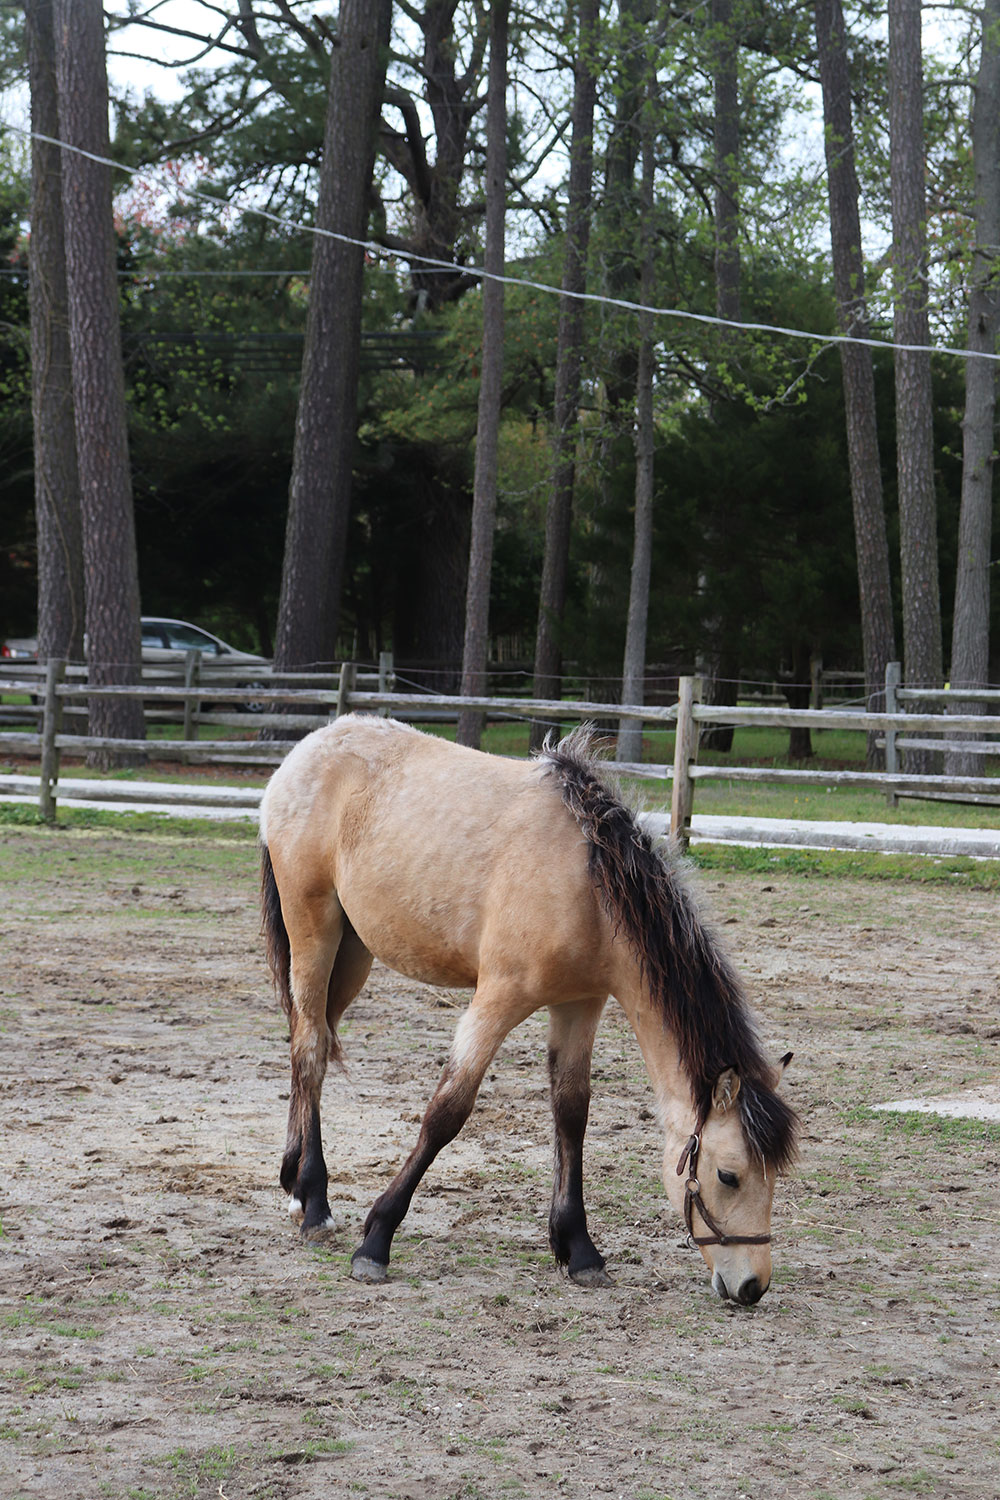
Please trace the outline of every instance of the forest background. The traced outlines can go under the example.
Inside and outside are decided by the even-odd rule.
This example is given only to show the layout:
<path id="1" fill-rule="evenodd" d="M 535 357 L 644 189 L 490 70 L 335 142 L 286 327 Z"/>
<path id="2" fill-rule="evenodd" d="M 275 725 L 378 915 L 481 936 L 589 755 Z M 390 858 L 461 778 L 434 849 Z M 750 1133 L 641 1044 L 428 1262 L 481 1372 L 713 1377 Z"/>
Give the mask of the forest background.
<path id="1" fill-rule="evenodd" d="M 493 665 L 516 660 L 551 695 L 569 664 L 596 696 L 642 698 L 643 677 L 699 668 L 728 702 L 740 678 L 808 684 L 810 658 L 863 672 L 875 707 L 885 661 L 902 654 L 909 682 L 984 684 L 990 672 L 995 363 L 924 346 L 995 354 L 1000 102 L 997 4 L 949 7 L 947 46 L 922 46 L 920 4 L 760 3 L 756 0 L 569 0 L 542 15 L 512 0 L 343 0 L 338 16 L 284 0 L 168 1 L 110 11 L 104 18 L 112 67 L 113 249 L 129 471 L 121 495 L 133 511 L 138 590 L 127 608 L 187 617 L 287 666 L 394 652 L 398 664 L 444 690 L 477 681 L 469 646 L 477 590 Z M 47 629 L 44 548 L 39 528 L 39 363 L 31 332 L 39 163 L 22 131 L 7 130 L 0 155 L 0 635 Z M 27 80 L 31 35 L 49 25 L 58 140 L 68 140 L 66 37 L 82 55 L 87 0 L 34 0 L 1 11 L 4 84 Z M 127 60 L 172 57 L 170 100 L 135 88 Z M 101 586 L 79 543 L 86 600 L 58 654 L 77 655 Z M 89 416 L 77 334 L 72 363 L 80 460 Z M 511 278 L 498 299 L 477 273 L 491 258 Z M 804 146 L 820 99 L 825 119 L 823 155 Z M 73 311 L 72 213 L 66 213 L 69 324 Z M 306 453 L 309 416 L 327 449 Z M 318 226 L 366 245 L 316 236 Z"/>

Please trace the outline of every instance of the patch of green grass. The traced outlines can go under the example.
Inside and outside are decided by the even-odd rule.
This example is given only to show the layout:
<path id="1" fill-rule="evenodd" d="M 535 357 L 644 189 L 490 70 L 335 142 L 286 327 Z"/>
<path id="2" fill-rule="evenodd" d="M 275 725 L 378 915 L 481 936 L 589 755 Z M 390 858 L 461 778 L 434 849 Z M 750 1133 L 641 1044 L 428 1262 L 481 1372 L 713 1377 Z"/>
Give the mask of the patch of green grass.
<path id="1" fill-rule="evenodd" d="M 232 1447 L 217 1446 L 198 1451 L 179 1448 L 150 1462 L 171 1469 L 182 1487 L 176 1493 L 194 1497 L 207 1493 L 217 1493 L 237 1462 L 236 1450 Z"/>
<path id="2" fill-rule="evenodd" d="M 308 1457 L 323 1455 L 345 1455 L 353 1451 L 355 1444 L 353 1439 L 325 1438 L 312 1440 L 306 1444 L 305 1451 Z"/>
<path id="3" fill-rule="evenodd" d="M 939 1491 L 940 1487 L 939 1477 L 923 1469 L 912 1473 L 885 1479 L 883 1482 L 887 1488 L 908 1491 L 921 1494 Z"/>
<path id="4" fill-rule="evenodd" d="M 689 850 L 690 860 L 697 868 L 725 873 L 774 875 L 781 874 L 818 878 L 851 878 L 877 882 L 942 883 L 961 888 L 991 891 L 1000 890 L 1000 860 L 975 859 L 959 856 L 938 857 L 903 854 L 884 854 L 871 851 L 830 851 L 747 847 L 700 843 Z"/>
<path id="5" fill-rule="evenodd" d="M 907 1137 L 928 1137 L 939 1142 L 966 1145 L 1000 1145 L 1000 1123 L 962 1118 L 954 1118 L 919 1112 L 876 1111 L 862 1105 L 845 1112 L 846 1123 L 879 1123 Z"/>
<path id="6" fill-rule="evenodd" d="M 34 1327 L 41 1328 L 55 1336 L 90 1340 L 101 1337 L 101 1330 L 92 1327 L 65 1322 L 55 1315 L 56 1309 L 38 1298 L 28 1296 L 18 1309 L 3 1315 L 1 1322 L 9 1328 Z"/>
<path id="7" fill-rule="evenodd" d="M 46 825 L 35 807 L 22 804 L 0 804 L 0 825 L 25 826 L 40 828 L 53 827 L 53 831 L 93 829 L 135 834 L 165 833 L 178 840 L 212 837 L 220 841 L 245 843 L 256 840 L 256 823 L 251 818 L 228 821 L 176 817 L 167 813 L 114 811 L 80 808 L 65 803 L 57 805 L 56 825 Z"/>

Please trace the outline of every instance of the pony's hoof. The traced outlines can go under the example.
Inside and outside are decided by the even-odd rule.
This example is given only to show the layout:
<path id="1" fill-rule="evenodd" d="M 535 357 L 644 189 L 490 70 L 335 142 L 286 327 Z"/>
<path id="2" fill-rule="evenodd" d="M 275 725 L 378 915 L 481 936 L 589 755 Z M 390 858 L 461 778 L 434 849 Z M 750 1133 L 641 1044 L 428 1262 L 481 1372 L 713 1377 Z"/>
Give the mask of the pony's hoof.
<path id="1" fill-rule="evenodd" d="M 318 1224 L 312 1225 L 301 1224 L 300 1237 L 304 1242 L 321 1242 L 329 1239 L 336 1226 L 331 1216 Z"/>
<path id="2" fill-rule="evenodd" d="M 289 1197 L 287 1204 L 287 1212 L 294 1222 L 300 1222 L 304 1214 L 304 1209 L 302 1203 L 294 1194 Z"/>
<path id="3" fill-rule="evenodd" d="M 385 1282 L 387 1278 L 387 1266 L 368 1257 L 356 1255 L 352 1260 L 350 1270 L 351 1277 L 357 1281 L 368 1284 L 379 1284 Z"/>
<path id="4" fill-rule="evenodd" d="M 570 1279 L 579 1285 L 591 1288 L 611 1287 L 614 1283 L 603 1267 L 592 1266 L 582 1268 L 576 1271 L 569 1271 Z"/>

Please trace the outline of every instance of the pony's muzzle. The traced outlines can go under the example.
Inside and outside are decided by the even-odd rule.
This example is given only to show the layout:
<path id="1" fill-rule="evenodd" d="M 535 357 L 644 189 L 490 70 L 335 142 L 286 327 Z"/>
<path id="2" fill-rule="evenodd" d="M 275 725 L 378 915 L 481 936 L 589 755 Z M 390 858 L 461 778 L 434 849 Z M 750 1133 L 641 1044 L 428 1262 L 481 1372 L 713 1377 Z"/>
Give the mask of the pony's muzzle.
<path id="1" fill-rule="evenodd" d="M 722 1273 L 717 1268 L 712 1275 L 712 1288 L 720 1298 L 732 1300 L 742 1306 L 754 1306 L 766 1292 L 769 1283 L 763 1283 L 755 1274 L 744 1278 L 734 1290 L 730 1289 Z"/>

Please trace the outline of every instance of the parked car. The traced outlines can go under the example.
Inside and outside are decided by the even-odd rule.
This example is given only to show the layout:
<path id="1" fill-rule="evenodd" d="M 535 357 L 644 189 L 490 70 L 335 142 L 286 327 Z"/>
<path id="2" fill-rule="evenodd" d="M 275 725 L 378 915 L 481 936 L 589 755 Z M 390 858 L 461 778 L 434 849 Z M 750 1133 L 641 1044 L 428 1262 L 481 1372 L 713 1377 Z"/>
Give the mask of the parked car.
<path id="1" fill-rule="evenodd" d="M 13 638 L 5 640 L 0 645 L 0 658 L 10 660 L 33 661 L 37 658 L 37 638 Z"/>
<path id="2" fill-rule="evenodd" d="M 142 660 L 153 664 L 157 662 L 172 663 L 183 661 L 186 652 L 192 649 L 200 650 L 205 657 L 224 658 L 227 664 L 238 665 L 242 663 L 265 663 L 265 657 L 241 651 L 202 629 L 187 622 L 162 617 L 142 617 Z"/>
<path id="3" fill-rule="evenodd" d="M 266 658 L 239 650 L 206 631 L 188 622 L 162 617 L 141 617 L 141 639 L 142 661 L 145 666 L 182 666 L 187 652 L 193 649 L 201 651 L 203 663 L 209 666 L 240 668 L 268 665 Z M 37 637 L 7 639 L 0 646 L 0 658 L 13 661 L 32 662 L 37 661 Z M 240 704 L 229 704 L 239 711 L 258 713 L 266 710 L 267 704 L 257 699 Z M 241 674 L 240 681 L 244 687 L 262 688 L 264 680 L 247 681 Z"/>
<path id="4" fill-rule="evenodd" d="M 142 661 L 148 663 L 181 663 L 189 649 L 197 649 L 207 657 L 226 659 L 227 664 L 256 663 L 264 664 L 266 659 L 258 655 L 241 651 L 208 632 L 188 622 L 162 617 L 141 617 Z M 11 660 L 35 660 L 37 656 L 37 637 L 7 639 L 0 646 L 0 657 Z"/>

